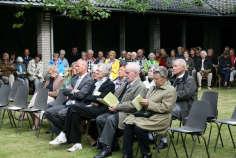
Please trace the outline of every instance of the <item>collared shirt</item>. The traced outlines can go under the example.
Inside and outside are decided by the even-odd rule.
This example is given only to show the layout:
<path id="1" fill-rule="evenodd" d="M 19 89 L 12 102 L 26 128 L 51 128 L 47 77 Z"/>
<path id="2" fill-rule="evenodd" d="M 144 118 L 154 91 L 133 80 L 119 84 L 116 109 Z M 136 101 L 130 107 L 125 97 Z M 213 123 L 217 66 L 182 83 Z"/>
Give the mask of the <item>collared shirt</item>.
<path id="1" fill-rule="evenodd" d="M 99 89 L 103 83 L 107 80 L 107 77 L 103 77 L 100 81 L 99 79 L 95 84 L 95 88 L 93 92 L 93 95 L 98 96 L 102 93 L 98 91 L 100 90 Z"/>
<path id="2" fill-rule="evenodd" d="M 201 70 L 204 70 L 204 63 L 205 59 L 202 59 Z"/>
<path id="3" fill-rule="evenodd" d="M 177 77 L 177 78 L 181 78 L 186 74 L 184 73 L 182 74 Z"/>
<path id="4" fill-rule="evenodd" d="M 79 76 L 73 89 L 73 91 L 76 91 L 84 77 L 88 74 L 86 73 L 81 76 Z"/>

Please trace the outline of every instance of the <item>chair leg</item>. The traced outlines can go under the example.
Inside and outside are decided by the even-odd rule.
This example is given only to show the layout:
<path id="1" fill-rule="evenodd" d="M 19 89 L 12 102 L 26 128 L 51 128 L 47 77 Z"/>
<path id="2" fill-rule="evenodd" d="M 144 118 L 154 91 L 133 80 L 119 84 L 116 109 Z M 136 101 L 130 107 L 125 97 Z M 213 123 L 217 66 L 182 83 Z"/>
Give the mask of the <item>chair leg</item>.
<path id="1" fill-rule="evenodd" d="M 175 153 L 176 158 L 178 158 L 178 154 L 176 150 L 175 145 L 173 141 L 174 132 L 173 134 L 173 132 L 169 133 L 171 132 L 167 132 L 169 137 L 170 143 L 169 141 L 167 153 L 166 156 L 166 158 L 170 157 L 169 156 L 169 153 L 171 145 L 172 145 Z"/>
<path id="2" fill-rule="evenodd" d="M 185 153 L 187 158 L 189 158 L 188 152 L 187 149 L 185 140 L 182 133 L 180 133 L 183 145 Z"/>
<path id="3" fill-rule="evenodd" d="M 219 135 L 221 143 L 221 146 L 224 147 L 223 141 L 221 133 L 218 133 L 221 135 Z M 218 128 L 219 130 L 218 126 L 219 127 L 218 123 L 214 122 L 217 126 L 217 130 Z"/>
<path id="4" fill-rule="evenodd" d="M 206 149 L 207 157 L 210 158 L 210 156 L 208 148 L 206 141 L 206 139 L 201 135 L 202 140 L 203 138 L 205 149 Z"/>
<path id="5" fill-rule="evenodd" d="M 180 133 L 177 134 L 177 139 L 176 144 L 178 144 L 179 138 Z M 180 128 L 182 124 L 182 123 L 180 120 L 179 125 Z"/>
<path id="6" fill-rule="evenodd" d="M 221 134 L 220 130 L 221 132 L 221 128 L 223 124 L 218 125 L 217 123 L 217 127 L 218 131 L 216 140 L 215 144 L 214 151 L 216 151 L 216 149 L 220 135 L 221 135 Z M 223 145 L 223 141 L 222 139 L 222 143 Z"/>
<path id="7" fill-rule="evenodd" d="M 194 135 L 191 135 L 193 140 L 193 144 L 191 152 L 190 157 L 191 158 L 194 150 L 195 148 L 196 142 L 196 138 L 195 140 Z"/>
<path id="8" fill-rule="evenodd" d="M 209 132 L 207 145 L 209 147 L 211 135 L 212 129 L 212 123 L 210 123 L 210 131 Z"/>
<path id="9" fill-rule="evenodd" d="M 6 110 L 4 108 L 2 113 L 1 120 L 1 126 L 3 126 L 3 122 L 5 115 Z"/>
<path id="10" fill-rule="evenodd" d="M 17 128 L 14 117 L 12 113 L 12 111 L 8 110 L 8 114 L 10 121 L 10 122 L 12 126 L 13 127 Z"/>
<path id="11" fill-rule="evenodd" d="M 28 122 L 29 129 L 32 129 L 32 125 L 30 121 L 30 117 L 31 117 L 33 121 L 33 117 L 30 115 L 32 114 L 26 113 L 26 115 Z"/>
<path id="12" fill-rule="evenodd" d="M 234 149 L 236 148 L 234 140 L 230 126 L 231 125 L 227 125 L 228 127 L 228 128 L 230 135 L 231 139 Z"/>

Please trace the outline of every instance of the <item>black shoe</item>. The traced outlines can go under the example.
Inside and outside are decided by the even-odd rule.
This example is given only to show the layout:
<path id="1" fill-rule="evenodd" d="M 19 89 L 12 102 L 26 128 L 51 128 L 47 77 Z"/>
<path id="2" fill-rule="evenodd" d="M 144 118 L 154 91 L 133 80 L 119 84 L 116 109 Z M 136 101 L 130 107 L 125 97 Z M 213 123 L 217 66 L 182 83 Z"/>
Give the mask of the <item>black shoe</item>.
<path id="1" fill-rule="evenodd" d="M 168 147 L 168 144 L 162 141 L 161 140 L 158 146 L 158 149 L 164 149 Z"/>
<path id="2" fill-rule="evenodd" d="M 95 156 L 94 158 L 104 158 L 112 155 L 111 147 L 110 146 L 106 146 L 101 152 L 101 153 Z"/>

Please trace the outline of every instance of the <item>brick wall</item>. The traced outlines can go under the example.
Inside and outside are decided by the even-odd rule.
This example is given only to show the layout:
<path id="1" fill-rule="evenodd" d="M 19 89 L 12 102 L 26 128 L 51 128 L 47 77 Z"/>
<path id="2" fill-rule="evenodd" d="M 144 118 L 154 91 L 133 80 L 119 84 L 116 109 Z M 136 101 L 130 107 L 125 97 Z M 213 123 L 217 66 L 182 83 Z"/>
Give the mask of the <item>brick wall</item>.
<path id="1" fill-rule="evenodd" d="M 38 15 L 37 36 L 37 52 L 40 54 L 42 54 L 42 60 L 44 63 L 44 68 L 45 72 L 47 70 L 47 66 L 50 59 L 52 55 L 53 51 L 53 26 L 51 14 L 47 12 L 43 12 Z"/>

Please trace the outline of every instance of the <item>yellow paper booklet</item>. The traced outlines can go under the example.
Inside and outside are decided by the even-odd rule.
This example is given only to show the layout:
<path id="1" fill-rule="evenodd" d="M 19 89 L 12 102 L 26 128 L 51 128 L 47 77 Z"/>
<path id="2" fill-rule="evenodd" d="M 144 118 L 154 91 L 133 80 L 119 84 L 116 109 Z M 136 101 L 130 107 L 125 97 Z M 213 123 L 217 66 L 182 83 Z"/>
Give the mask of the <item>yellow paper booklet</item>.
<path id="1" fill-rule="evenodd" d="M 140 95 L 136 96 L 132 101 L 132 103 L 138 112 L 139 111 L 143 108 L 142 107 L 140 103 L 140 100 L 141 102 L 144 98 Z"/>
<path id="2" fill-rule="evenodd" d="M 105 97 L 99 100 L 98 101 L 108 106 L 112 107 L 116 107 L 119 103 L 118 99 L 113 93 L 109 92 Z"/>

